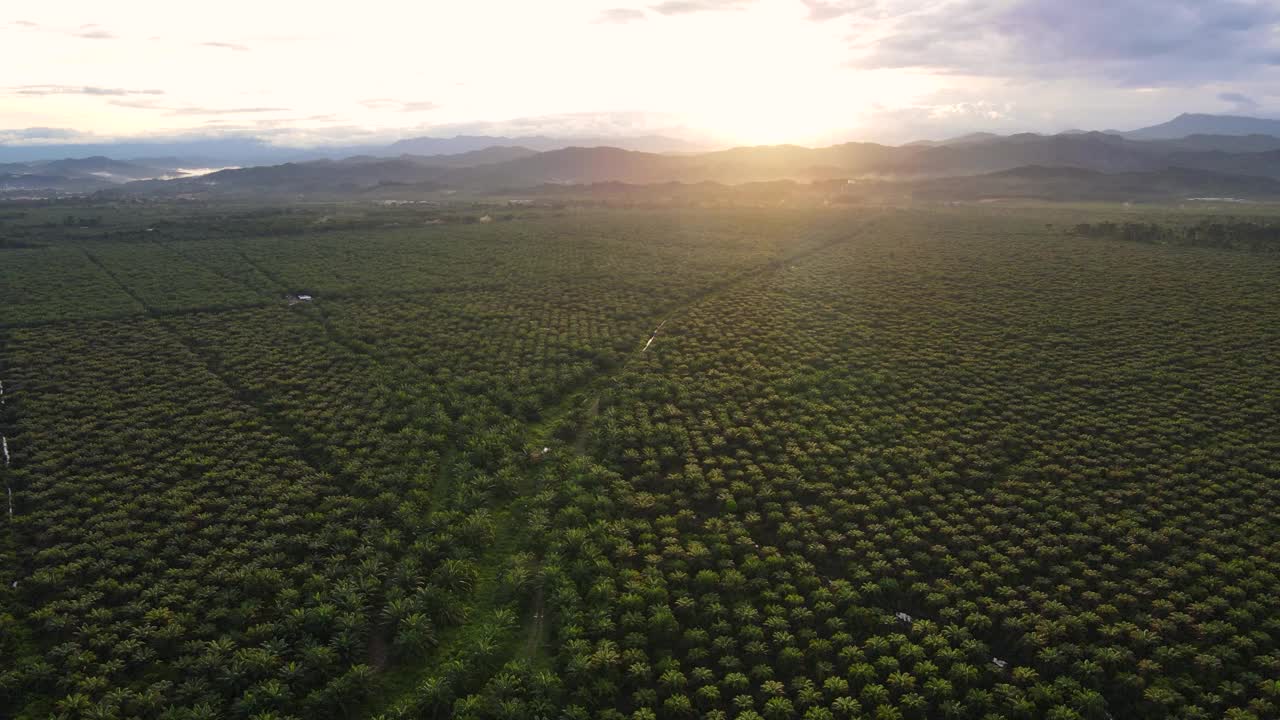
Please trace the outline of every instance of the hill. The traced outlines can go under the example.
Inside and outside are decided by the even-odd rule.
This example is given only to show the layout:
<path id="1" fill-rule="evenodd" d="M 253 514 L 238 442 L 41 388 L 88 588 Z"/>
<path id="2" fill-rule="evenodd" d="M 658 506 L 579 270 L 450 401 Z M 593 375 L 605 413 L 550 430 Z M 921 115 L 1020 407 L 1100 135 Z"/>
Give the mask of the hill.
<path id="1" fill-rule="evenodd" d="M 175 177 L 183 174 L 180 161 L 159 159 L 143 162 L 126 162 L 102 156 L 80 158 L 66 158 L 58 160 L 0 164 L 0 196 L 34 193 L 55 194 L 83 194 L 135 181 Z"/>
<path id="2" fill-rule="evenodd" d="M 962 145 L 986 142 L 992 140 L 1000 139 L 1000 135 L 988 132 L 974 132 L 940 141 L 926 140 L 921 140 L 905 144 L 908 146 L 919 146 L 932 147 Z"/>
<path id="3" fill-rule="evenodd" d="M 1123 133 L 1125 137 L 1135 140 L 1154 140 L 1183 138 L 1194 135 L 1224 135 L 1228 136 L 1259 135 L 1280 136 L 1280 120 L 1240 116 L 1184 113 L 1167 122 Z"/>
<path id="4" fill-rule="evenodd" d="M 411 154 L 416 155 L 453 155 L 472 152 L 489 148 L 518 146 L 542 152 L 578 146 L 584 147 L 609 146 L 638 151 L 656 153 L 694 152 L 707 149 L 703 145 L 680 139 L 657 135 L 626 137 L 611 136 L 555 137 L 541 135 L 512 137 L 498 136 L 476 136 L 461 135 L 447 138 L 437 137 L 415 137 L 394 142 L 384 148 L 371 149 L 372 154 L 387 155 Z"/>
<path id="5" fill-rule="evenodd" d="M 70 157 L 105 156 L 117 159 L 144 158 L 181 159 L 181 163 L 189 167 L 217 167 L 279 164 L 356 156 L 397 157 L 404 154 L 426 156 L 463 154 L 494 147 L 524 147 L 541 152 L 568 147 L 610 145 L 634 150 L 659 153 L 705 151 L 707 147 L 690 141 L 660 135 L 595 137 L 519 136 L 515 137 L 458 135 L 450 137 L 412 137 L 389 143 L 337 144 L 295 147 L 275 144 L 264 139 L 251 137 L 189 137 L 116 142 L 28 145 L 0 145 L 0 162 L 44 162 Z"/>
<path id="6" fill-rule="evenodd" d="M 552 185 L 695 183 L 737 184 L 789 180 L 806 182 L 839 179 L 912 181 L 982 175 L 1032 166 L 1081 169 L 1103 174 L 1158 173 L 1177 167 L 1224 175 L 1280 178 L 1280 148 L 1254 152 L 1229 152 L 1217 148 L 1273 148 L 1280 140 L 1266 136 L 1193 136 L 1184 141 L 1137 141 L 1113 134 L 1092 132 L 1046 136 L 1029 133 L 941 145 L 886 146 L 873 143 L 848 143 L 821 148 L 790 145 L 742 147 L 708 153 L 675 155 L 642 152 L 614 147 L 573 147 L 541 152 L 525 147 L 492 147 L 456 155 L 381 157 L 363 155 L 339 161 L 328 160 L 229 170 L 202 177 L 125 186 L 128 192 L 168 194 L 275 194 L 363 192 L 389 184 L 488 192 Z"/>
<path id="7" fill-rule="evenodd" d="M 1280 136 L 1257 134 L 1241 135 L 1220 135 L 1194 134 L 1184 137 L 1170 140 L 1152 141 L 1147 143 L 1154 147 L 1166 147 L 1172 150 L 1191 151 L 1219 151 L 1231 153 L 1242 153 L 1263 152 L 1280 149 Z"/>

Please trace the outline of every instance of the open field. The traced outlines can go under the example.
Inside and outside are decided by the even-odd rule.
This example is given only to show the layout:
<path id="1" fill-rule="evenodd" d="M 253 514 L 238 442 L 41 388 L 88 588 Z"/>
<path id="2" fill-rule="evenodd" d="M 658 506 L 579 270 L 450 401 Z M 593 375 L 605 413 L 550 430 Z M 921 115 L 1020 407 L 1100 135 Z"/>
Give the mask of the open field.
<path id="1" fill-rule="evenodd" d="M 151 203 L 0 206 L 0 421 L 9 512 L 0 516 L 0 718 L 806 718 L 1277 718 L 1280 704 L 1280 254 L 1076 233 L 1077 224 L 1145 223 L 1174 228 L 1251 213 L 1249 224 L 1275 225 L 1274 209 L 1008 205 L 919 208 L 579 209 L 541 204 L 496 208 L 350 204 L 267 207 Z"/>

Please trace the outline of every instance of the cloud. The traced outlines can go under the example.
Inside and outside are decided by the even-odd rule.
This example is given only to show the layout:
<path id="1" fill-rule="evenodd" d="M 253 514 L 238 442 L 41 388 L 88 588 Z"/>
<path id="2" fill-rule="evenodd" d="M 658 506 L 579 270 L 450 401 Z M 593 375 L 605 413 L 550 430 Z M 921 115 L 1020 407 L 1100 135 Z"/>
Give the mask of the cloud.
<path id="1" fill-rule="evenodd" d="M 874 14 L 876 4 L 875 0 L 838 0 L 834 2 L 823 0 L 801 0 L 803 4 L 809 11 L 809 19 L 819 23 L 852 14 Z"/>
<path id="2" fill-rule="evenodd" d="M 167 108 L 158 101 L 143 99 L 116 99 L 108 101 L 108 104 L 113 106 L 139 109 L 162 110 Z"/>
<path id="3" fill-rule="evenodd" d="M 440 106 L 438 104 L 430 101 L 403 102 L 401 109 L 402 112 L 422 112 L 436 109 Z"/>
<path id="4" fill-rule="evenodd" d="M 660 14 L 668 16 L 706 12 L 716 12 L 742 10 L 754 3 L 754 0 L 667 0 L 652 6 L 652 10 Z"/>
<path id="5" fill-rule="evenodd" d="M 424 112 L 440 108 L 437 103 L 430 101 L 404 101 L 396 99 L 382 98 L 361 101 L 361 105 L 374 110 L 385 110 L 399 112 Z"/>
<path id="6" fill-rule="evenodd" d="M 267 113 L 288 112 L 289 108 L 271 107 L 216 108 L 193 106 L 168 108 L 166 114 L 173 116 L 196 116 L 207 115 L 212 116 Z"/>
<path id="7" fill-rule="evenodd" d="M 32 29 L 36 29 L 40 27 L 40 25 L 36 23 L 30 21 L 20 20 L 12 21 L 11 24 L 17 26 Z"/>
<path id="8" fill-rule="evenodd" d="M 616 111 L 612 112 L 579 112 L 517 117 L 502 120 L 423 125 L 418 131 L 436 137 L 459 135 L 530 136 L 538 135 L 583 138 L 606 137 L 633 137 L 645 135 L 657 135 L 704 139 L 685 125 L 685 118 L 677 114 L 639 111 Z"/>
<path id="9" fill-rule="evenodd" d="M 1057 0 L 1024 0 L 1012 4 L 987 0 L 936 1 L 928 5 L 885 0 L 849 14 L 881 13 L 890 28 L 879 37 L 856 44 L 860 56 L 851 64 L 864 68 L 923 68 L 959 74 L 1002 76 L 1017 75 L 1032 76 L 1093 75 L 1130 87 L 1220 81 L 1264 67 L 1280 66 L 1280 37 L 1273 30 L 1280 21 L 1280 4 L 1267 0 L 1230 0 L 1208 3 L 1197 0 L 1111 0 L 1105 3 L 1090 3 L 1087 9 Z"/>
<path id="10" fill-rule="evenodd" d="M 861 128 L 850 130 L 844 139 L 891 144 L 897 144 L 925 139 L 939 140 L 975 132 L 1011 133 L 1024 131 L 1036 125 L 1029 114 L 1035 111 L 996 97 L 984 97 L 980 94 L 959 93 L 947 91 L 921 97 L 919 102 L 904 106 L 887 107 L 874 102 L 860 116 Z"/>
<path id="11" fill-rule="evenodd" d="M 978 100 L 923 107 L 930 119 L 958 119 L 995 121 L 1008 119 L 1013 109 L 1010 103 L 998 104 L 983 100 Z"/>
<path id="12" fill-rule="evenodd" d="M 111 105 L 126 108 L 159 111 L 169 116 L 218 116 L 288 112 L 289 108 L 260 106 L 234 107 L 177 106 L 146 98 L 116 98 L 107 102 Z M 109 93 L 118 94 L 135 95 L 140 93 Z M 155 94 L 164 94 L 160 91 L 154 91 Z"/>
<path id="13" fill-rule="evenodd" d="M 72 33 L 75 37 L 98 40 L 105 39 L 112 39 L 117 38 L 115 34 L 95 24 L 82 25 L 77 31 Z"/>
<path id="14" fill-rule="evenodd" d="M 201 46 L 215 48 L 237 51 L 241 51 L 241 52 L 250 50 L 249 46 L 237 43 L 217 41 L 208 41 L 201 43 Z"/>
<path id="15" fill-rule="evenodd" d="M 596 19 L 596 23 L 622 24 L 645 19 L 646 16 L 643 10 L 633 8 L 618 7 L 603 10 Z"/>
<path id="16" fill-rule="evenodd" d="M 673 16 L 699 13 L 743 10 L 754 4 L 757 0 L 664 0 L 648 7 L 649 10 L 664 16 Z M 644 9 L 627 7 L 615 7 L 602 10 L 594 22 L 601 23 L 622 24 L 646 19 L 647 15 Z"/>
<path id="17" fill-rule="evenodd" d="M 14 94 L 33 96 L 62 95 L 115 96 L 156 96 L 165 94 L 165 90 L 153 89 L 129 89 L 94 86 L 31 85 L 26 85 L 11 89 Z"/>
<path id="18" fill-rule="evenodd" d="M 1232 103 L 1234 106 L 1233 110 L 1236 112 L 1255 112 L 1260 109 L 1260 104 L 1252 98 L 1246 95 L 1236 92 L 1223 92 L 1218 94 L 1217 98 L 1224 102 Z"/>
<path id="19" fill-rule="evenodd" d="M 399 138 L 399 132 L 388 130 L 377 130 L 355 125 L 328 125 L 321 127 L 307 127 L 298 124 L 297 119 L 266 119 L 246 118 L 233 120 L 214 119 L 201 123 L 200 128 L 180 137 L 193 141 L 215 139 L 232 139 L 248 141 L 278 147 L 310 147 L 336 145 L 344 147 L 369 143 L 389 143 Z"/>

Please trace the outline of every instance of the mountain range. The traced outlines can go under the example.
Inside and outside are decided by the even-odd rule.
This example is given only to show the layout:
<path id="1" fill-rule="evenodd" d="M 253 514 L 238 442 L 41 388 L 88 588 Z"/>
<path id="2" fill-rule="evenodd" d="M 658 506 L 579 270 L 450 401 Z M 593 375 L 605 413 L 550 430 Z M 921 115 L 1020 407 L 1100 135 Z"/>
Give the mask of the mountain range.
<path id="1" fill-rule="evenodd" d="M 77 193 L 90 192 L 111 186 L 143 180 L 179 178 L 204 171 L 182 167 L 188 163 L 178 158 L 143 158 L 127 161 L 113 159 L 103 156 L 28 162 L 0 163 L 0 193 L 46 190 L 62 193 Z"/>
<path id="2" fill-rule="evenodd" d="M 1241 193 L 1270 197 L 1274 187 L 1263 180 L 1280 181 L 1280 121 L 1230 116 L 1182 115 L 1167 123 L 1124 133 L 1075 131 L 1054 135 L 977 133 L 941 141 L 924 141 L 897 146 L 852 142 L 817 149 L 792 145 L 741 147 L 708 152 L 663 153 L 588 143 L 560 146 L 568 140 L 540 137 L 519 138 L 461 137 L 447 139 L 415 138 L 340 159 L 331 158 L 229 169 L 199 175 L 185 171 L 177 159 L 122 162 L 104 157 L 0 165 L 0 193 L 30 192 L 43 184 L 53 193 L 75 193 L 109 189 L 115 194 L 170 196 L 236 196 L 376 194 L 384 190 L 500 192 L 564 185 L 695 183 L 743 184 L 782 181 L 818 182 L 840 180 L 905 182 L 926 195 L 934 189 L 960 186 L 937 181 L 959 177 L 986 177 L 972 187 L 1006 186 L 1015 181 L 1044 187 L 1067 178 L 1079 185 L 1082 175 L 1045 174 L 1044 168 L 1124 176 L 1098 183 L 1116 194 L 1144 178 L 1174 194 L 1175 187 L 1211 195 Z M 663 138 L 648 138 L 642 143 L 663 143 Z"/>
<path id="3" fill-rule="evenodd" d="M 1160 124 L 1118 134 L 1133 140 L 1165 140 L 1181 138 L 1193 135 L 1267 135 L 1280 136 L 1280 120 L 1240 116 L 1184 113 L 1167 122 Z"/>
<path id="4" fill-rule="evenodd" d="M 657 135 L 623 137 L 615 136 L 517 136 L 459 135 L 445 138 L 419 137 L 404 139 L 387 144 L 329 145 L 302 147 L 289 147 L 272 144 L 261 138 L 247 137 L 198 137 L 101 143 L 0 145 L 0 163 L 40 162 L 70 157 L 103 156 L 119 159 L 146 157 L 181 158 L 188 167 L 218 167 L 275 164 L 357 156 L 395 157 L 406 154 L 421 155 L 454 155 L 497 146 L 516 146 L 538 151 L 546 151 L 572 146 L 612 146 L 645 152 L 672 153 L 706 151 L 708 146 L 681 139 Z"/>
<path id="5" fill-rule="evenodd" d="M 1186 145 L 1176 141 L 1137 141 L 1098 132 L 1056 136 L 1017 135 L 956 144 L 888 146 L 866 143 L 850 143 L 822 148 L 791 146 L 746 147 L 700 154 L 666 155 L 603 147 L 573 147 L 543 152 L 514 148 L 494 148 L 462 156 L 378 158 L 301 163 L 223 171 L 199 177 L 126 186 L 131 192 L 163 194 L 240 195 L 370 192 L 389 185 L 416 185 L 425 190 L 452 189 L 482 192 L 515 191 L 543 185 L 580 185 L 609 182 L 641 184 L 710 182 L 728 184 L 790 180 L 811 182 L 838 179 L 916 181 L 997 173 L 1030 166 L 1068 168 L 1103 173 L 1156 173 L 1172 169 L 1206 172 L 1214 175 L 1280 179 L 1280 139 L 1251 138 L 1253 145 L 1271 149 L 1255 152 L 1228 152 L 1217 147 L 1235 147 L 1236 138 L 1195 137 Z"/>

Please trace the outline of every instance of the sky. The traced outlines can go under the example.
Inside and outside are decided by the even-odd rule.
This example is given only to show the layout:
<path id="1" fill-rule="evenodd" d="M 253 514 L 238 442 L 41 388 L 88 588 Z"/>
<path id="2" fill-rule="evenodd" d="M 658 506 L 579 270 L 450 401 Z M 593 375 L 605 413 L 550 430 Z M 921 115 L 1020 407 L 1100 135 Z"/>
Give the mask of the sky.
<path id="1" fill-rule="evenodd" d="M 252 135 L 280 145 L 347 144 L 458 134 L 597 136 L 671 135 L 714 145 L 791 143 L 819 145 L 849 140 L 899 142 L 967 133 L 1137 128 L 1189 111 L 1274 116 L 1280 112 L 1280 0 L 686 0 L 420 1 L 233 0 L 205 3 L 141 0 L 47 0 L 10 4 L 0 22 L 0 144 L 47 143 L 156 137 Z"/>

